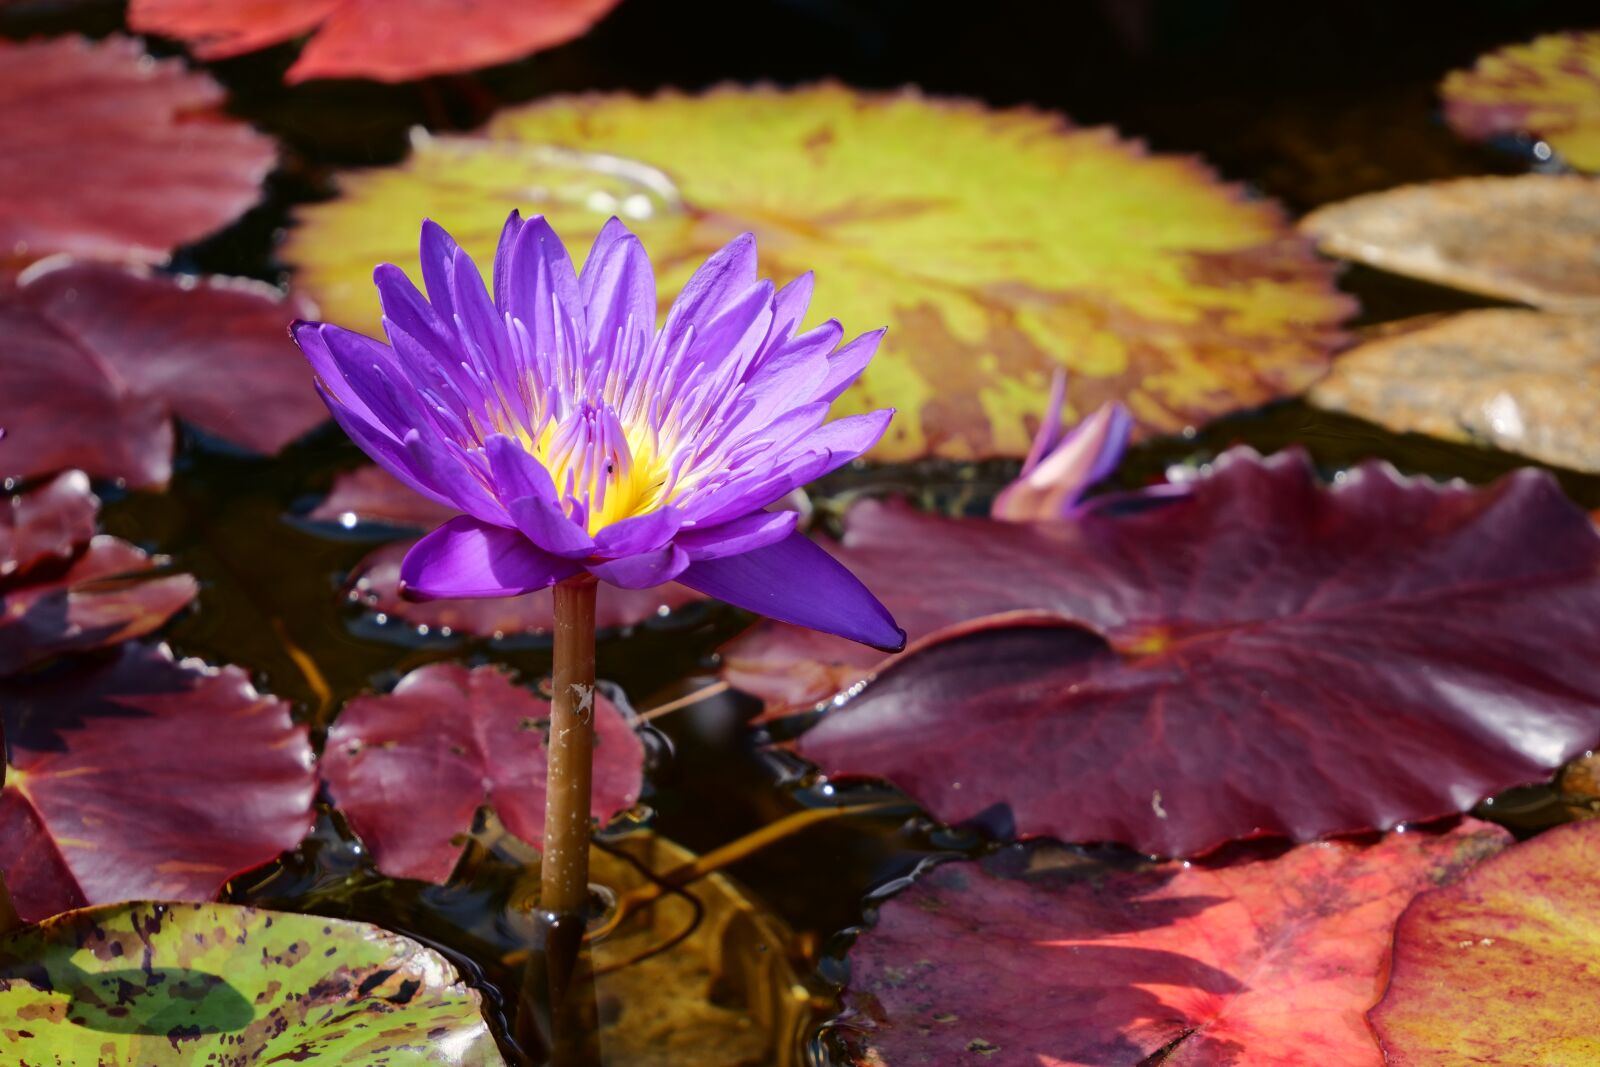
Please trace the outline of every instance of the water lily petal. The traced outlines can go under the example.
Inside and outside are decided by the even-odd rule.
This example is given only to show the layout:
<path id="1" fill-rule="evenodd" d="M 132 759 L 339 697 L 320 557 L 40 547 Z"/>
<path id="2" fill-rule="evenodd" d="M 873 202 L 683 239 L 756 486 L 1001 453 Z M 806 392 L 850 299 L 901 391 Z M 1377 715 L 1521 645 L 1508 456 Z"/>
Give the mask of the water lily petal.
<path id="1" fill-rule="evenodd" d="M 517 595 L 548 587 L 581 571 L 580 564 L 545 553 L 518 532 L 463 516 L 450 520 L 417 542 L 408 552 L 401 566 L 402 588 L 406 596 L 419 599 L 500 597 Z"/>
<path id="2" fill-rule="evenodd" d="M 777 620 L 840 636 L 886 651 L 898 651 L 905 646 L 905 632 L 898 627 L 887 610 L 851 572 L 803 534 L 796 531 L 780 542 L 735 556 L 693 562 L 677 577 L 680 583 L 728 603 Z"/>
<path id="3" fill-rule="evenodd" d="M 633 589 L 649 588 L 673 580 L 690 564 L 689 555 L 673 543 L 650 551 L 607 561 L 587 563 L 588 571 L 602 580 L 619 587 Z"/>
<path id="4" fill-rule="evenodd" d="M 757 512 L 717 525 L 680 532 L 674 540 L 694 561 L 714 559 L 745 553 L 781 541 L 796 529 L 800 516 L 795 510 Z"/>

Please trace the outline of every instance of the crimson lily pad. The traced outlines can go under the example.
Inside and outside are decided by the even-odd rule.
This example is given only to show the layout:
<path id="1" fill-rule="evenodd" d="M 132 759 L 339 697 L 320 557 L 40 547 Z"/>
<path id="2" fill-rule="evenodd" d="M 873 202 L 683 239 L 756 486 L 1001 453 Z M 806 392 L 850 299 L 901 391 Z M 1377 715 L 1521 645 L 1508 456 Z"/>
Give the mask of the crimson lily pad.
<path id="1" fill-rule="evenodd" d="M 6 338 L 5 358 L 0 361 L 0 423 L 8 432 L 0 447 L 0 475 L 27 477 L 75 466 L 97 477 L 120 478 L 137 487 L 163 486 L 172 475 L 173 417 L 255 452 L 274 453 L 327 418 L 302 359 L 287 336 L 287 324 L 306 309 L 263 284 L 234 279 L 177 279 L 99 264 L 77 264 L 31 274 L 24 283 L 0 294 L 0 329 Z"/>
<path id="2" fill-rule="evenodd" d="M 1559 827 L 1506 851 L 1454 884 L 1421 894 L 1398 919 L 1388 988 L 1370 1016 L 1389 1065 L 1401 1067 L 1465 1067 L 1478 1064 L 1582 1064 L 1600 1061 L 1600 1003 L 1593 994 L 1600 977 L 1600 912 L 1593 890 L 1594 873 L 1600 864 L 1600 822 L 1589 821 Z"/>
<path id="3" fill-rule="evenodd" d="M 885 904 L 850 953 L 851 978 L 840 1032 L 860 1067 L 912 1067 L 972 1063 L 1001 1067 L 1136 1065 L 1157 1062 L 1166 1067 L 1288 1067 L 1309 1063 L 1380 1067 L 1385 1061 L 1363 1017 L 1378 995 L 1394 919 L 1417 892 L 1450 881 L 1510 841 L 1504 830 L 1471 821 L 1446 834 L 1393 834 L 1372 846 L 1336 841 L 1300 846 L 1274 858 L 1252 857 L 1226 865 L 1168 863 L 1129 870 L 1108 869 L 1052 847 L 1008 850 L 980 864 L 946 864 Z M 1464 1011 L 1480 1005 L 1457 1000 Z"/>
<path id="4" fill-rule="evenodd" d="M 190 575 L 150 576 L 159 563 L 137 547 L 113 537 L 93 534 L 97 503 L 82 472 L 68 472 L 35 490 L 16 496 L 0 507 L 0 677 L 61 654 L 100 648 L 155 631 L 194 599 L 199 589 Z"/>
<path id="5" fill-rule="evenodd" d="M 209 76 L 185 70 L 182 62 L 153 59 L 136 40 L 114 36 L 95 42 L 73 37 L 17 43 L 0 40 L 0 173 L 0 264 L 31 261 L 57 252 L 95 259 L 163 263 L 173 248 L 203 238 L 236 218 L 254 203 L 277 155 L 270 139 L 220 113 L 224 92 Z"/>
<path id="6" fill-rule="evenodd" d="M 553 595 L 546 589 L 514 598 L 448 599 L 415 602 L 400 596 L 400 565 L 414 538 L 378 547 L 355 567 L 345 587 L 350 598 L 388 616 L 432 630 L 487 636 L 550 632 L 554 625 Z M 365 466 L 339 476 L 329 496 L 307 515 L 311 520 L 336 522 L 347 529 L 368 522 L 400 528 L 430 529 L 457 515 L 407 488 L 376 466 Z M 596 622 L 601 629 L 633 626 L 704 598 L 701 594 L 674 582 L 663 586 L 635 590 L 602 584 L 597 591 Z"/>
<path id="7" fill-rule="evenodd" d="M 1304 839 L 1454 814 L 1503 789 L 1540 779 L 1600 739 L 1600 536 L 1543 472 L 1525 469 L 1484 490 L 1404 478 L 1385 465 L 1366 463 L 1325 488 L 1298 452 L 1263 460 L 1242 449 L 1226 455 L 1180 499 L 1142 503 L 1135 513 L 1097 512 L 1070 523 L 1020 524 L 948 519 L 877 504 L 854 509 L 840 554 L 922 642 L 798 740 L 798 750 L 830 774 L 887 777 L 951 823 L 1005 804 L 1020 834 L 1124 842 L 1151 853 L 1192 855 L 1235 837 L 1269 833 Z M 739 652 L 737 680 L 763 682 L 824 649 L 815 639 L 771 628 L 756 649 Z M 1047 613 L 1055 619 L 1020 626 L 1007 612 Z M 925 636 L 938 624 L 959 624 L 944 640 Z M 830 658 L 807 678 L 844 668 Z"/>
<path id="8" fill-rule="evenodd" d="M 419 943 L 364 923 L 266 911 L 226 904 L 136 902 L 69 912 L 0 938 L 0 1047 L 7 1063 L 187 1067 L 200 1064 L 307 1063 L 361 1067 L 442 1064 L 458 1067 L 500 1067 L 503 1063 L 482 1013 L 481 1000 L 441 955 Z"/>
<path id="9" fill-rule="evenodd" d="M 498 668 L 436 663 L 409 673 L 389 694 L 358 697 L 347 704 L 329 732 L 321 771 L 335 802 L 368 847 L 379 870 L 391 876 L 444 882 L 456 863 L 478 807 L 488 804 L 511 833 L 537 846 L 543 839 L 549 702 L 518 686 Z M 622 712 L 599 692 L 594 699 L 596 741 L 592 797 L 593 812 L 602 824 L 635 803 L 642 787 L 644 747 Z"/>
<path id="10" fill-rule="evenodd" d="M 210 898 L 235 874 L 263 863 L 299 842 L 311 825 L 315 780 L 306 728 L 292 723 L 287 703 L 256 691 L 245 672 L 235 667 L 211 668 L 192 660 L 176 661 L 165 647 L 126 643 L 103 659 L 76 661 L 67 668 L 0 681 L 0 702 L 9 766 L 0 800 L 0 867 L 22 918 L 35 921 L 71 907 L 130 899 L 202 900 Z"/>
<path id="11" fill-rule="evenodd" d="M 292 83 L 321 78 L 362 78 L 393 83 L 498 64 L 580 37 L 620 0 L 543 0 L 506 4 L 485 4 L 467 0 L 277 0 L 271 3 L 239 3 L 228 0 L 132 0 L 128 22 L 135 31 L 180 38 L 190 43 L 197 55 L 207 60 L 230 57 L 315 32 L 285 79 Z"/>

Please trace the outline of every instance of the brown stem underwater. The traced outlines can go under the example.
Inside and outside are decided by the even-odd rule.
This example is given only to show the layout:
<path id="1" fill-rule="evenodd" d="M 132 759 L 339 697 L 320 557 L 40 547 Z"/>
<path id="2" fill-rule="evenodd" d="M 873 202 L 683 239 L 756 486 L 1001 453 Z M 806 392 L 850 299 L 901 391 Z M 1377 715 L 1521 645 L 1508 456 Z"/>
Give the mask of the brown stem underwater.
<path id="1" fill-rule="evenodd" d="M 540 910 L 573 919 L 581 931 L 587 912 L 595 675 L 595 618 L 596 580 L 586 575 L 559 583 L 554 588 L 555 626 L 547 791 L 541 871 Z"/>

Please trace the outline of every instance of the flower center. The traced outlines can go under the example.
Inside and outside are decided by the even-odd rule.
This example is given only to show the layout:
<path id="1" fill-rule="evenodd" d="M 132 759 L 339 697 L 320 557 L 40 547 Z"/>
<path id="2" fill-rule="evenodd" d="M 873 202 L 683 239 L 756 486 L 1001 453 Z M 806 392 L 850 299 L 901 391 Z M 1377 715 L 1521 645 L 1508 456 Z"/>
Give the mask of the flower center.
<path id="1" fill-rule="evenodd" d="M 591 535 L 620 520 L 656 511 L 673 501 L 677 488 L 668 459 L 658 450 L 655 432 L 646 425 L 625 425 L 609 404 L 583 402 L 563 420 L 548 422 L 537 437 L 519 433 L 523 445 L 550 472 L 568 515 Z"/>

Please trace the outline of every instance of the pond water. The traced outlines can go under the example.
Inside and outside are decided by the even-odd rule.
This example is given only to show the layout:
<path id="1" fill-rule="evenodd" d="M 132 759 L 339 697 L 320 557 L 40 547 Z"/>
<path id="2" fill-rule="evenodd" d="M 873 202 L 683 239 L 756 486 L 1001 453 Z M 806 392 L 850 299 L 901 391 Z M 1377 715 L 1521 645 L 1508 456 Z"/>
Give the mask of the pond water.
<path id="1" fill-rule="evenodd" d="M 287 146 L 265 202 L 234 227 L 178 256 L 178 268 L 280 279 L 274 247 L 292 204 L 328 196 L 334 169 L 400 160 L 410 125 L 467 130 L 499 106 L 568 89 L 690 87 L 761 78 L 789 84 L 830 77 L 865 88 L 915 83 L 931 91 L 1059 109 L 1081 123 L 1109 123 L 1163 151 L 1199 152 L 1227 177 L 1284 202 L 1291 212 L 1411 180 L 1526 170 L 1524 161 L 1462 142 L 1437 120 L 1434 89 L 1441 74 L 1500 44 L 1583 23 L 1593 12 L 1580 3 L 1509 2 L 1305 5 L 1135 2 L 1060 5 L 988 4 L 945 10 L 898 0 L 778 0 L 672 5 L 629 0 L 591 36 L 507 68 L 395 87 L 346 84 L 282 87 L 283 48 L 221 64 L 214 71 L 232 92 L 230 107 Z M 166 555 L 202 583 L 201 603 L 162 633 L 178 652 L 249 669 L 262 689 L 290 700 L 313 727 L 316 744 L 343 702 L 433 660 L 503 663 L 534 679 L 550 668 L 545 639 L 482 640 L 429 633 L 373 615 L 341 594 L 344 576 L 392 532 L 312 522 L 305 515 L 363 455 L 330 425 L 271 460 L 247 456 L 185 428 L 176 475 L 167 492 L 104 491 L 103 529 Z M 867 784 L 818 785 L 800 760 L 763 746 L 755 702 L 726 692 L 659 718 L 649 728 L 647 794 L 627 821 L 702 855 L 804 810 L 848 802 L 882 802 L 872 813 L 819 821 L 724 868 L 763 921 L 716 948 L 729 959 L 782 957 L 769 971 L 799 983 L 783 1011 L 754 1012 L 748 981 L 722 1007 L 772 1030 L 695 1063 L 797 1063 L 831 1054 L 815 1028 L 830 1015 L 849 930 L 861 923 L 867 903 L 932 858 L 992 849 L 994 826 L 942 827 L 893 789 Z M 339 817 L 325 809 L 309 842 L 277 864 L 234 882 L 224 899 L 368 920 L 442 948 L 492 994 L 508 1051 L 520 973 L 514 856 L 486 856 L 442 890 L 378 876 Z M 1137 445 L 1116 475 L 1121 487 L 1149 484 L 1171 465 L 1201 462 L 1240 442 L 1267 453 L 1298 444 L 1328 473 L 1377 456 L 1405 471 L 1485 483 L 1527 462 L 1514 456 L 1387 431 L 1293 401 L 1222 419 L 1192 434 Z M 641 711 L 716 682 L 715 651 L 749 621 L 734 611 L 699 604 L 600 640 L 598 675 Z M 839 472 L 811 493 L 827 516 L 858 494 L 906 494 L 939 509 L 980 513 L 1016 465 L 931 463 Z M 1363 307 L 1357 325 L 1494 303 L 1353 266 L 1340 279 Z M 5 34 L 111 29 L 118 5 L 26 4 L 0 22 Z M 1522 832 L 1565 818 L 1550 792 L 1530 788 L 1483 811 Z M 1600 507 L 1600 478 L 1555 471 L 1564 489 L 1585 509 Z M 662 935 L 657 955 L 709 950 Z M 626 832 L 613 830 L 603 847 L 625 849 Z M 638 1049 L 612 1062 L 658 1062 Z"/>

